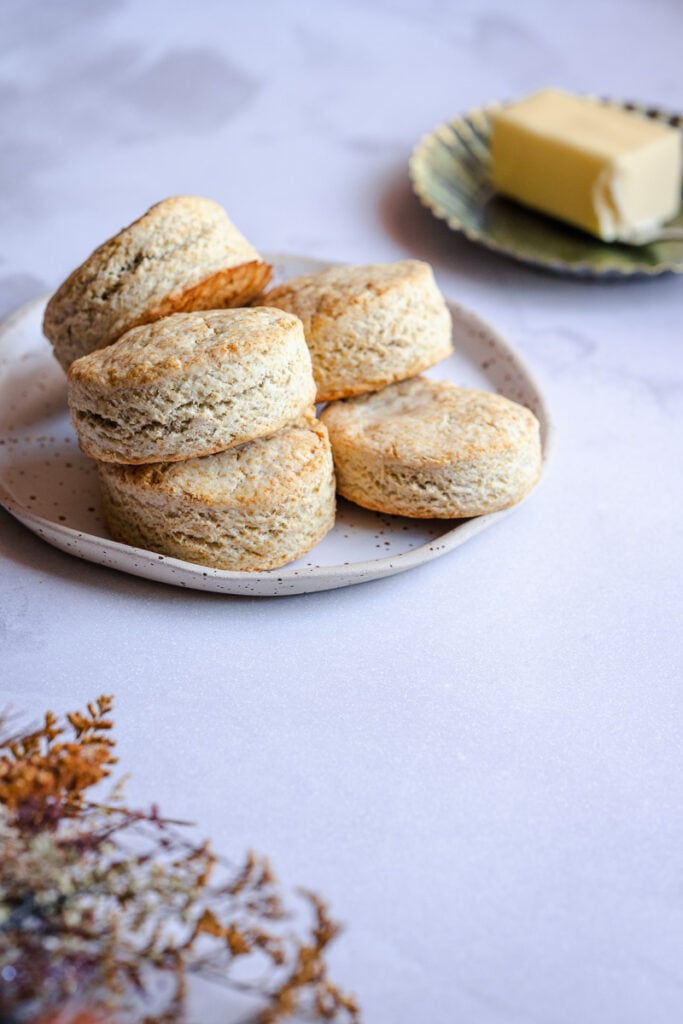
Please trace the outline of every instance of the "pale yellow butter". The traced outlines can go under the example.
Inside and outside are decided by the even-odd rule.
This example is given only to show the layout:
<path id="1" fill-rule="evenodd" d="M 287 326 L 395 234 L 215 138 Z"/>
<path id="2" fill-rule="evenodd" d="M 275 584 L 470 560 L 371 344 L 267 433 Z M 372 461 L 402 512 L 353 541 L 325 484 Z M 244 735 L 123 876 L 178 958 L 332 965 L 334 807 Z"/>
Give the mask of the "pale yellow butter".
<path id="1" fill-rule="evenodd" d="M 554 89 L 546 89 L 500 110 L 493 117 L 491 144 L 493 188 L 522 203 L 580 227 L 606 241 L 642 242 L 655 235 L 659 226 L 676 215 L 680 207 L 683 152 L 681 132 L 644 116 Z"/>

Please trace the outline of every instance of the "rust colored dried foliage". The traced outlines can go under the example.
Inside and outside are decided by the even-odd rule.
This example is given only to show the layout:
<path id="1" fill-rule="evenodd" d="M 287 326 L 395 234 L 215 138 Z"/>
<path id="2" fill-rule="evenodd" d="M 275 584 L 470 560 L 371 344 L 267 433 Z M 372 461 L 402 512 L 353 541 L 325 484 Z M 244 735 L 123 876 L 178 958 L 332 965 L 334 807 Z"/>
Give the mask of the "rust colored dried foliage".
<path id="1" fill-rule="evenodd" d="M 102 696 L 83 712 L 70 713 L 62 723 L 49 711 L 41 728 L 0 740 L 0 1020 L 5 1024 L 44 1021 L 54 1024 L 101 1024 L 111 1012 L 120 1020 L 154 1022 L 183 1020 L 188 977 L 196 973 L 257 997 L 261 1024 L 272 1024 L 294 1014 L 345 1024 L 356 1024 L 361 1017 L 355 1000 L 338 989 L 328 977 L 324 953 L 339 931 L 321 898 L 305 891 L 301 894 L 312 918 L 308 928 L 296 929 L 297 918 L 286 908 L 268 861 L 250 853 L 239 867 L 214 854 L 208 842 L 193 842 L 178 824 L 160 816 L 156 808 L 142 812 L 125 807 L 119 784 L 105 801 L 93 799 L 91 789 L 109 777 L 115 763 L 111 697 Z"/>

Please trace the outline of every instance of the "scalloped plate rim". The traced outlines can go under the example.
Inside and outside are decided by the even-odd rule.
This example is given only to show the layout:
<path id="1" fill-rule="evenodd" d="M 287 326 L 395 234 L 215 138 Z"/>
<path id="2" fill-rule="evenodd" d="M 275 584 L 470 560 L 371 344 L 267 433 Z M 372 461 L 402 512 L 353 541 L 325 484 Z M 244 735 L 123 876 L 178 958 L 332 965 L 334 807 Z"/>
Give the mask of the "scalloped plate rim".
<path id="1" fill-rule="evenodd" d="M 425 132 L 413 149 L 409 161 L 409 175 L 413 190 L 423 206 L 439 219 L 444 221 L 453 230 L 464 235 L 471 241 L 492 251 L 528 265 L 572 276 L 621 279 L 625 280 L 636 277 L 655 277 L 667 273 L 683 274 L 683 258 L 675 262 L 663 262 L 649 267 L 640 265 L 631 269 L 614 267 L 604 270 L 596 269 L 590 262 L 571 263 L 559 259 L 536 257 L 498 242 L 485 232 L 471 228 L 445 209 L 441 204 L 425 191 L 425 186 L 418 178 L 416 170 L 420 162 L 425 159 L 428 148 L 440 131 L 462 123 L 466 123 L 478 115 L 487 115 L 503 105 L 501 101 L 492 101 L 437 124 L 432 130 Z M 622 107 L 640 108 L 639 104 L 602 97 L 590 96 L 595 99 Z M 662 110 L 657 110 L 662 116 L 673 117 L 679 116 Z"/>

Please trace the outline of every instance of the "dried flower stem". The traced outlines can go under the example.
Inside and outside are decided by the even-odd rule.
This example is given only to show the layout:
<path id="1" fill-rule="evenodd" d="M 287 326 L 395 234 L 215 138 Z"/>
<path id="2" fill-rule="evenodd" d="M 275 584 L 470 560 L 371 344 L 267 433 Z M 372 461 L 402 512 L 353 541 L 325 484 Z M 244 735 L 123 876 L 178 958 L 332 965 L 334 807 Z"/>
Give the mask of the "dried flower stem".
<path id="1" fill-rule="evenodd" d="M 49 711 L 41 728 L 0 740 L 0 1012 L 2 1024 L 21 1024 L 69 1003 L 75 994 L 102 1011 L 126 1011 L 126 1020 L 170 1021 L 182 1018 L 189 975 L 198 974 L 255 994 L 265 1001 L 261 1024 L 273 1024 L 295 1013 L 342 1024 L 357 1024 L 361 1015 L 354 999 L 340 991 L 328 978 L 324 952 L 339 932 L 318 895 L 301 893 L 312 913 L 312 926 L 303 936 L 295 932 L 268 861 L 250 853 L 238 868 L 214 854 L 208 842 L 194 843 L 178 830 L 186 824 L 163 818 L 156 807 L 141 812 L 124 806 L 120 782 L 104 804 L 88 799 L 89 790 L 110 775 L 116 761 L 111 734 L 113 699 L 103 695 L 83 712 L 71 712 L 62 723 Z M 161 1007 L 149 1016 L 149 994 L 159 977 L 169 982 Z M 249 982 L 234 969 L 249 966 Z"/>

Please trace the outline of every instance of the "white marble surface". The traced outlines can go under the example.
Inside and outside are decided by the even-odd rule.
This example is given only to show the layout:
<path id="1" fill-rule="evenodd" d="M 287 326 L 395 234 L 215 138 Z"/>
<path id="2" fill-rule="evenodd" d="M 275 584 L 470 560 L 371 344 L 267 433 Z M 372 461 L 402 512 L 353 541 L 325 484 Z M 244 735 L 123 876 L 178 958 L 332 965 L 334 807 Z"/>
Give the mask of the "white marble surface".
<path id="1" fill-rule="evenodd" d="M 116 694 L 119 750 L 133 799 L 194 820 L 232 855 L 251 847 L 270 854 L 284 882 L 318 887 L 347 926 L 332 955 L 334 977 L 359 996 L 367 1024 L 672 1024 L 683 1019 L 683 832 L 680 595 L 682 486 L 680 472 L 682 278 L 595 285 L 537 273 L 474 248 L 431 219 L 410 196 L 405 168 L 411 146 L 432 125 L 463 109 L 550 83 L 683 109 L 683 8 L 677 0 L 581 0 L 564 6 L 531 0 L 247 3 L 6 0 L 0 7 L 0 304 L 2 313 L 57 284 L 93 247 L 165 194 L 198 193 L 218 199 L 257 247 L 367 262 L 417 255 L 432 262 L 444 291 L 491 321 L 529 360 L 548 394 L 560 439 L 544 486 L 517 513 L 442 560 L 385 581 L 300 598 L 248 600 L 180 591 L 82 563 L 46 546 L 0 511 L 0 699 L 37 716 L 46 706 L 65 711 L 103 691 Z M 212 996 L 197 1013 L 204 1024 L 226 1019 Z"/>

